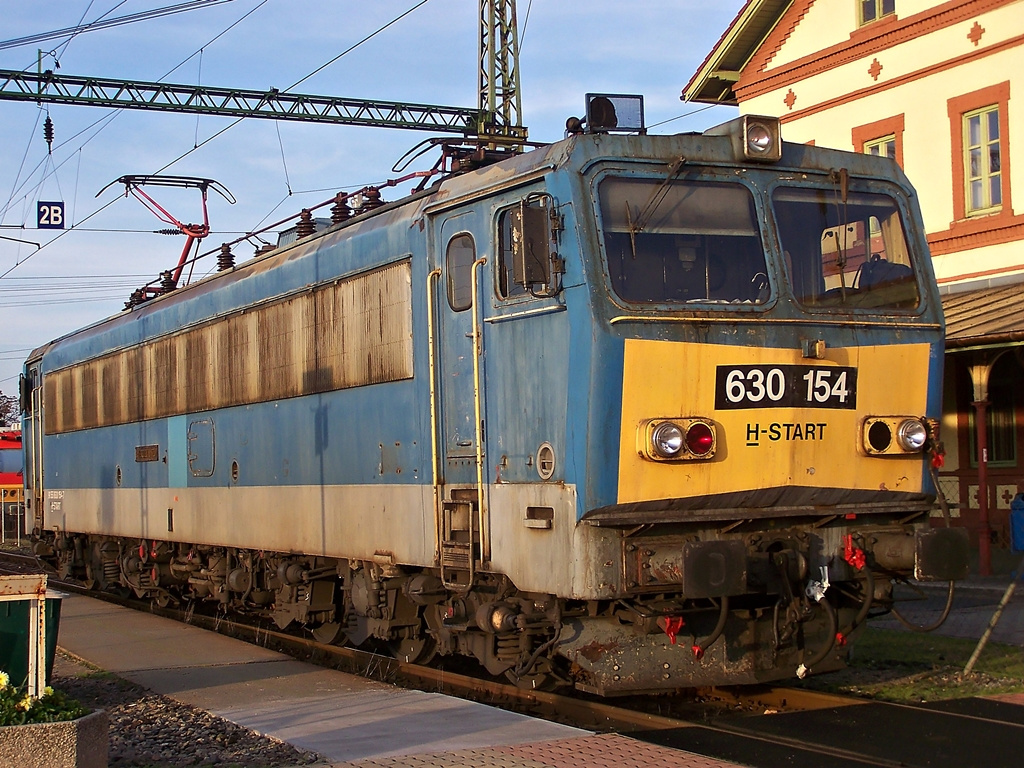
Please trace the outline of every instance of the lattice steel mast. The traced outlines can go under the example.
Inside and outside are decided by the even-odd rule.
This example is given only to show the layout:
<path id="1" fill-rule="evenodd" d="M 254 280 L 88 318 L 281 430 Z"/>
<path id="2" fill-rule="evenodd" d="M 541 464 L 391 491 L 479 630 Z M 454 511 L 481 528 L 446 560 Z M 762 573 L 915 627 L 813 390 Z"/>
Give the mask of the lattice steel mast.
<path id="1" fill-rule="evenodd" d="M 518 35 L 516 27 L 515 0 L 480 0 L 479 50 L 480 54 L 480 89 L 477 109 L 445 106 L 288 93 L 272 89 L 265 91 L 65 75 L 48 71 L 32 72 L 0 70 L 0 100 L 26 101 L 160 111 L 234 117 L 245 117 L 419 130 L 459 134 L 491 144 L 517 145 L 526 139 L 527 131 L 521 123 L 518 65 Z"/>

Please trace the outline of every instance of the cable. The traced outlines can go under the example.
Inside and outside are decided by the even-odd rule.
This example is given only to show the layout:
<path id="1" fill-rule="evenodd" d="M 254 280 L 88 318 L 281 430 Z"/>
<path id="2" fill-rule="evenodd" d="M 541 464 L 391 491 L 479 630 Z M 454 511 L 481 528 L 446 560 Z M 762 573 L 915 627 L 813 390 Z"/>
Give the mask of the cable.
<path id="1" fill-rule="evenodd" d="M 94 0 L 90 0 L 79 21 L 78 28 L 62 45 L 59 54 L 55 49 L 52 53 L 56 66 L 59 67 L 59 57 L 62 57 L 71 43 L 78 34 L 85 30 L 82 26 L 82 22 L 93 5 Z M 128 0 L 121 0 L 117 4 L 100 15 L 93 23 L 99 23 L 107 16 L 125 4 Z"/>
<path id="2" fill-rule="evenodd" d="M 72 41 L 77 34 L 77 32 L 67 39 L 63 44 L 60 53 L 54 55 L 55 61 L 58 61 L 58 55 L 63 56 Z M 82 14 L 76 27 L 81 27 L 86 16 L 90 11 L 95 0 L 90 0 Z M 110 9 L 95 20 L 98 21 L 115 9 Z M 123 2 L 114 7 L 120 7 Z"/>
<path id="3" fill-rule="evenodd" d="M 162 76 L 156 82 L 161 82 L 207 47 L 224 35 L 268 2 L 270 0 L 263 0 L 220 32 Z M 125 110 L 121 108 L 106 114 L 67 139 L 58 145 L 58 150 L 94 127 L 106 121 L 98 130 L 78 147 L 79 151 L 93 139 Z M 7 203 L 0 211 L 0 222 L 9 209 L 16 194 L 24 187 L 24 183 L 13 191 Z M 32 175 L 44 163 L 40 161 L 33 170 Z M 57 165 L 58 169 L 66 160 Z M 33 136 L 38 125 L 33 130 Z"/>
<path id="4" fill-rule="evenodd" d="M 524 42 L 532 5 L 533 0 L 529 0 L 522 30 L 519 36 L 519 48 L 521 54 Z"/>
<path id="5" fill-rule="evenodd" d="M 719 105 L 715 104 L 710 104 L 705 106 L 677 116 L 647 126 L 648 129 L 656 127 L 687 117 L 700 113 Z"/>
<path id="6" fill-rule="evenodd" d="M 289 196 L 293 194 L 291 187 L 283 143 L 280 130 L 280 122 L 275 120 L 275 126 L 277 133 L 285 178 L 286 182 L 286 186 Z"/>
<path id="7" fill-rule="evenodd" d="M 0 275 L 0 280 L 6 278 L 10 273 L 33 257 L 41 252 L 47 247 L 71 232 L 76 230 L 77 226 L 73 224 L 70 228 L 60 231 L 53 239 L 46 243 L 23 259 L 15 262 L 15 264 Z M 83 223 L 94 217 L 121 198 L 114 198 L 97 209 L 79 223 Z"/>
<path id="8" fill-rule="evenodd" d="M 394 19 L 363 38 L 330 60 L 285 89 L 284 92 L 290 91 L 337 61 L 341 58 L 390 27 L 430 1 L 422 0 Z M 164 165 L 151 175 L 156 175 L 166 170 L 206 144 L 220 136 L 247 118 L 243 116 L 238 118 L 200 143 Z M 16 263 L 0 275 L 0 281 L 20 266 L 68 233 L 78 228 L 74 224 L 71 228 L 63 230 L 58 235 L 22 260 Z M 100 207 L 78 224 L 85 223 L 120 198 L 113 198 L 110 202 Z M 262 2 L 217 36 L 215 40 L 268 1 L 262 0 Z M 114 114 L 121 114 L 121 109 Z"/>
<path id="9" fill-rule="evenodd" d="M 35 124 L 32 129 L 30 138 L 25 150 L 14 181 L 14 187 L 8 200 L 4 207 L 0 212 L 0 222 L 1 224 L 15 196 L 20 188 L 18 185 L 29 151 L 31 147 L 32 139 L 36 134 L 39 124 L 39 119 L 43 110 L 38 110 Z"/>
<path id="10" fill-rule="evenodd" d="M 99 30 L 151 19 L 220 4 L 232 0 L 194 0 L 176 5 L 144 11 L 102 21 L 103 17 L 125 4 L 126 0 L 122 0 L 118 4 L 103 14 L 95 21 L 85 24 L 80 23 L 76 26 L 23 37 L 0 41 L 0 50 L 4 50 L 29 45 L 34 45 L 44 41 L 68 36 L 72 39 L 82 33 Z M 92 1 L 81 16 L 83 20 L 91 7 Z M 70 38 L 64 45 L 70 43 Z"/>
<path id="11" fill-rule="evenodd" d="M 418 3 L 391 21 L 365 37 L 321 66 L 305 76 L 283 91 L 288 92 L 328 67 L 344 56 L 401 20 L 425 4 L 430 0 L 421 0 Z"/>

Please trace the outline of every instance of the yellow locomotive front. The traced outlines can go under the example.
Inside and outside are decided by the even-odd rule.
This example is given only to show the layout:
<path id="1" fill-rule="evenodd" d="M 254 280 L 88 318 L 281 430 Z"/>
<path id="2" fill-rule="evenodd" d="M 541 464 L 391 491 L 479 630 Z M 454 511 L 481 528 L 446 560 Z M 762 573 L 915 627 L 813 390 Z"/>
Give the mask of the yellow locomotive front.
<path id="1" fill-rule="evenodd" d="M 782 153 L 777 121 L 747 116 L 702 136 L 681 137 L 659 164 L 644 160 L 640 143 L 625 162 L 594 159 L 590 164 L 602 263 L 604 317 L 611 345 L 621 344 L 614 501 L 591 506 L 580 519 L 621 565 L 614 621 L 632 625 L 638 639 L 611 647 L 599 622 L 581 622 L 561 650 L 582 672 L 576 685 L 605 693 L 718 682 L 753 682 L 836 668 L 845 662 L 846 644 L 869 615 L 894 609 L 893 584 L 901 580 L 951 581 L 966 575 L 966 538 L 940 518 L 930 469 L 940 450 L 934 440 L 939 412 L 943 323 L 913 192 L 894 164 L 856 155 L 788 144 Z"/>

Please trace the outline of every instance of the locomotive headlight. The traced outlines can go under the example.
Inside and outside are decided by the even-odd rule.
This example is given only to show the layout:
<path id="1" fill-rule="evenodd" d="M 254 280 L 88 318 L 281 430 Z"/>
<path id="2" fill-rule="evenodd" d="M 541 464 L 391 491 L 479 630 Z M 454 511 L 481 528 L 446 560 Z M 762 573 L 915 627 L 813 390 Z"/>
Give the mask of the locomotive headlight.
<path id="1" fill-rule="evenodd" d="M 654 453 L 663 458 L 676 458 L 684 446 L 684 433 L 680 426 L 672 422 L 663 422 L 654 427 L 651 434 L 651 442 Z"/>
<path id="2" fill-rule="evenodd" d="M 777 161 L 781 158 L 781 145 L 779 121 L 772 118 L 757 116 L 745 116 L 743 136 L 745 158 L 752 160 Z"/>
<path id="3" fill-rule="evenodd" d="M 645 421 L 640 424 L 637 434 L 637 452 L 644 458 L 655 461 L 670 461 L 703 460 L 713 458 L 717 442 L 716 431 L 712 421 L 698 417 L 655 419 Z"/>
<path id="4" fill-rule="evenodd" d="M 910 452 L 916 452 L 922 450 L 928 438 L 928 430 L 924 423 L 918 419 L 906 419 L 900 423 L 897 432 L 897 442 L 903 450 Z"/>
<path id="5" fill-rule="evenodd" d="M 775 162 L 781 160 L 782 150 L 781 123 L 777 117 L 754 115 L 742 115 L 723 124 L 703 131 L 706 136 L 728 136 L 732 145 L 734 157 L 738 161 Z"/>
<path id="6" fill-rule="evenodd" d="M 921 452 L 927 442 L 929 435 L 928 425 L 920 418 L 908 416 L 876 417 L 866 418 L 863 427 L 863 443 L 866 454 L 876 456 L 895 456 Z"/>
<path id="7" fill-rule="evenodd" d="M 754 123 L 748 127 L 747 141 L 748 147 L 750 152 L 762 155 L 767 153 L 772 148 L 772 136 L 764 125 L 759 123 Z"/>

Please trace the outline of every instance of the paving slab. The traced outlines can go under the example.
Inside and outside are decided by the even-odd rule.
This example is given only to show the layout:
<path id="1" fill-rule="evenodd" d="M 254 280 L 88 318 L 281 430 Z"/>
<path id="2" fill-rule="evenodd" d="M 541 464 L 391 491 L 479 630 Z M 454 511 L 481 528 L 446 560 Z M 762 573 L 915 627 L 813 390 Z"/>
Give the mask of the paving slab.
<path id="1" fill-rule="evenodd" d="M 95 665 L 173 699 L 196 706 L 245 727 L 320 754 L 330 761 L 337 762 L 513 745 L 577 737 L 585 731 L 438 694 L 407 690 L 301 662 L 273 651 L 164 618 L 76 595 L 63 600 L 58 642 L 61 647 Z"/>

